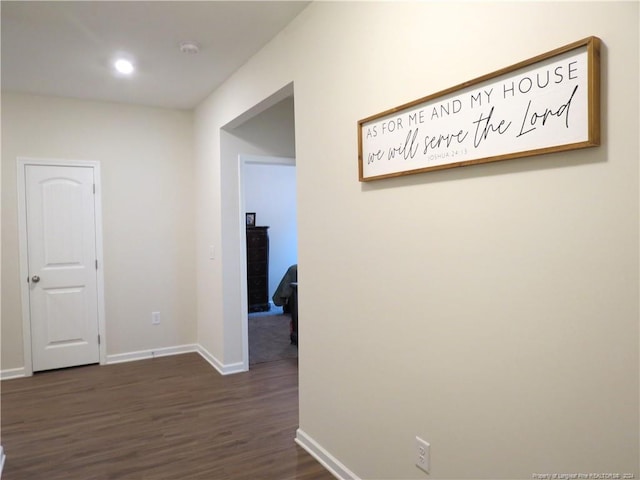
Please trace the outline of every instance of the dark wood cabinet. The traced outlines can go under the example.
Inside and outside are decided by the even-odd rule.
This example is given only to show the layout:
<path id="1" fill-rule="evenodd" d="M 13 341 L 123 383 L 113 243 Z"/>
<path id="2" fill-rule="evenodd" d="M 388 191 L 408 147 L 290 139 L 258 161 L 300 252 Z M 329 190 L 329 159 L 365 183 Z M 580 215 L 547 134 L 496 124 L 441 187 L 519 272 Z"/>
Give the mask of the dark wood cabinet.
<path id="1" fill-rule="evenodd" d="M 264 226 L 260 227 L 246 227 L 247 256 L 247 279 L 248 301 L 248 311 L 253 312 L 266 311 L 270 310 L 268 273 L 269 267 L 269 248 L 268 227 Z"/>

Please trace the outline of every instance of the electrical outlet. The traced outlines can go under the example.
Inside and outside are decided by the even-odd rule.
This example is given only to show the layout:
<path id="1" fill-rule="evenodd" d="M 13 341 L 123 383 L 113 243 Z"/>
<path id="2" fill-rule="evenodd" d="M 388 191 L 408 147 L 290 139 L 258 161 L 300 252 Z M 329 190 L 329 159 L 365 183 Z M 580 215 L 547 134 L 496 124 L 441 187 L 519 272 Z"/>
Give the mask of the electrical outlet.
<path id="1" fill-rule="evenodd" d="M 416 466 L 421 469 L 428 473 L 430 469 L 430 444 L 419 437 L 416 436 Z"/>
<path id="2" fill-rule="evenodd" d="M 160 312 L 152 312 L 152 324 L 155 325 L 159 325 L 160 323 Z"/>

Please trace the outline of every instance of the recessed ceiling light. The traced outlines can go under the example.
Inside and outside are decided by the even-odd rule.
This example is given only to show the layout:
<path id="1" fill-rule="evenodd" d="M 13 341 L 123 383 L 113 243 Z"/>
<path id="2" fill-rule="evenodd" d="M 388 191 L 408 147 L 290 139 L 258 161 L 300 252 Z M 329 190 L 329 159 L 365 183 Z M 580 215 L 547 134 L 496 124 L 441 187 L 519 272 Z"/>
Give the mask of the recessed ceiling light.
<path id="1" fill-rule="evenodd" d="M 114 66 L 118 72 L 122 74 L 127 75 L 131 74 L 134 70 L 134 68 L 133 64 L 129 60 L 123 59 L 119 59 L 114 62 Z"/>
<path id="2" fill-rule="evenodd" d="M 196 43 L 192 42 L 184 42 L 180 44 L 180 51 L 186 54 L 197 54 L 199 51 L 199 47 Z"/>

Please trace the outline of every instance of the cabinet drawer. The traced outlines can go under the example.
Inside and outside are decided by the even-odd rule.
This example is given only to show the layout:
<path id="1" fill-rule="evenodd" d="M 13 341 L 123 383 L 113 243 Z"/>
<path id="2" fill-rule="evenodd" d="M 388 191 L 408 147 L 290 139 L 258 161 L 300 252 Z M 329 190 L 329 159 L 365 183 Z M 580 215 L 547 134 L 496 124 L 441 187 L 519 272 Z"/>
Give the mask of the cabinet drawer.
<path id="1" fill-rule="evenodd" d="M 247 280 L 247 285 L 249 290 L 262 288 L 263 290 L 267 285 L 267 277 L 265 276 L 257 276 L 253 277 L 248 277 Z"/>
<path id="2" fill-rule="evenodd" d="M 247 259 L 248 263 L 262 262 L 266 262 L 267 260 L 268 251 L 267 248 L 253 248 L 247 250 Z"/>
<path id="3" fill-rule="evenodd" d="M 267 235 L 264 233 L 252 233 L 247 235 L 247 244 L 248 248 L 261 247 L 266 247 L 268 239 Z"/>
<path id="4" fill-rule="evenodd" d="M 249 305 L 264 303 L 268 303 L 268 296 L 265 292 L 261 291 L 258 291 L 254 292 L 249 292 L 248 297 L 248 301 Z"/>
<path id="5" fill-rule="evenodd" d="M 248 263 L 247 268 L 247 276 L 256 276 L 261 275 L 266 276 L 268 272 L 268 264 L 265 262 L 258 262 L 254 263 Z"/>

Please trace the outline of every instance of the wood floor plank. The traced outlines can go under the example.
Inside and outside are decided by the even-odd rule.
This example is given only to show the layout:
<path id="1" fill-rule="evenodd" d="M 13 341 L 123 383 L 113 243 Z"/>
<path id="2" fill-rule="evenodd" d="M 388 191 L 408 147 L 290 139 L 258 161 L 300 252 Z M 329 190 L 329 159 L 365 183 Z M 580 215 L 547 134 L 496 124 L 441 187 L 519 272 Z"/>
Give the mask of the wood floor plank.
<path id="1" fill-rule="evenodd" d="M 297 359 L 287 359 L 253 366 L 249 372 L 227 376 L 220 375 L 196 353 L 104 366 L 96 365 L 42 373 L 30 377 L 2 382 L 1 395 L 2 444 L 7 457 L 2 480 L 257 480 L 285 480 L 289 479 L 334 480 L 333 476 L 294 442 L 298 419 Z"/>

